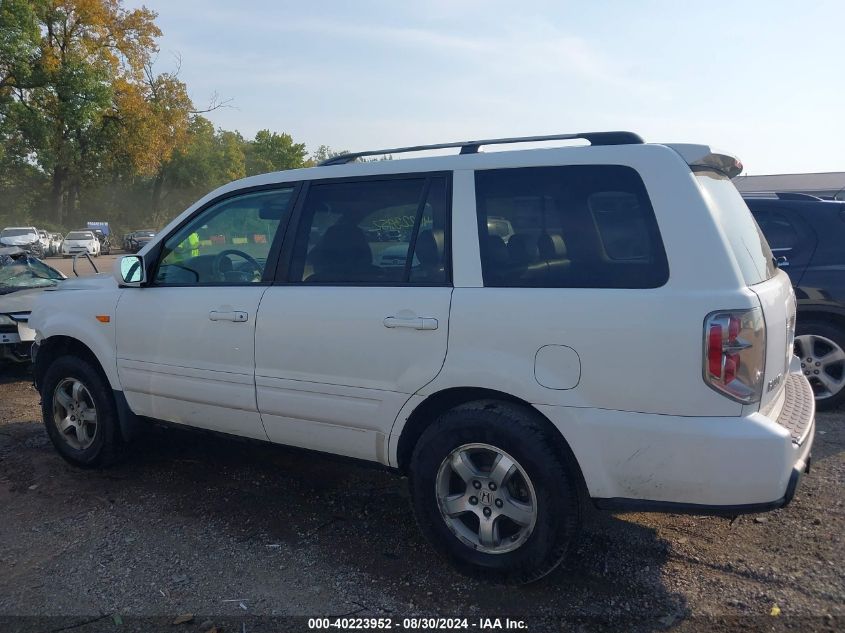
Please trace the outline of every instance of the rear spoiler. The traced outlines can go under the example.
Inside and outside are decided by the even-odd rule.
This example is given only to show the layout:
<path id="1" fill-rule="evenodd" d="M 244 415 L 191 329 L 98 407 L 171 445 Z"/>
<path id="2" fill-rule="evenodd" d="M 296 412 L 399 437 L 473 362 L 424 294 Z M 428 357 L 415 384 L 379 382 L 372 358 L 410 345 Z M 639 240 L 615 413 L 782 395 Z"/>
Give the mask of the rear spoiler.
<path id="1" fill-rule="evenodd" d="M 730 178 L 738 176 L 744 168 L 740 160 L 733 156 L 712 151 L 709 146 L 692 144 L 670 144 L 666 146 L 676 151 L 693 170 L 700 169 L 710 169 L 718 171 Z"/>

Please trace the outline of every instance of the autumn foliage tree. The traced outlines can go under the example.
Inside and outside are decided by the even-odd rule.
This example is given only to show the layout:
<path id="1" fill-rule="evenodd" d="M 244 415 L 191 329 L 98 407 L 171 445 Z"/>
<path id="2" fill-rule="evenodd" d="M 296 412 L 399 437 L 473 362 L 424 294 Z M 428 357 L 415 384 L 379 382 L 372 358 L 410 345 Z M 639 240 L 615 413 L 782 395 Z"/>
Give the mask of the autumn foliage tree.
<path id="1" fill-rule="evenodd" d="M 125 10 L 117 0 L 4 0 L 3 18 L 11 20 L 13 29 L 25 36 L 18 47 L 11 47 L 20 53 L 4 64 L 3 90 L 8 101 L 5 118 L 20 131 L 23 147 L 34 162 L 51 177 L 50 207 L 54 220 L 62 222 L 69 208 L 78 202 L 83 180 L 100 169 L 109 144 L 109 129 L 118 109 L 118 87 L 141 83 L 144 68 L 156 50 L 155 38 L 161 34 L 154 22 L 155 14 L 146 9 Z"/>
<path id="2" fill-rule="evenodd" d="M 263 130 L 247 141 L 237 132 L 216 129 L 203 114 L 226 104 L 215 99 L 204 110 L 197 110 L 177 69 L 159 74 L 154 70 L 158 58 L 156 14 L 145 8 L 127 9 L 121 0 L 0 0 L 0 222 L 69 230 L 91 219 L 108 220 L 124 229 L 160 225 L 210 189 L 246 175 L 310 165 L 305 145 L 294 141 L 290 135 Z"/>

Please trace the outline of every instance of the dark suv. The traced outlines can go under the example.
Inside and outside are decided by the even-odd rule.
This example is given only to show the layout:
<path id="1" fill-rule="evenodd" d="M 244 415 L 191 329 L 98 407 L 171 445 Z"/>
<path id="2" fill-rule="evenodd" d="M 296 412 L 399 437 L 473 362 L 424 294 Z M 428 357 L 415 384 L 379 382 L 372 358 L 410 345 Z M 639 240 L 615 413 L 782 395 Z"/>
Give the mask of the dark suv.
<path id="1" fill-rule="evenodd" d="M 795 352 L 801 359 L 802 369 L 813 387 L 818 409 L 834 408 L 845 400 L 845 247 L 845 202 L 829 201 L 803 194 L 779 193 L 772 197 L 745 197 L 746 202 L 766 237 L 779 266 L 790 276 L 798 303 Z"/>

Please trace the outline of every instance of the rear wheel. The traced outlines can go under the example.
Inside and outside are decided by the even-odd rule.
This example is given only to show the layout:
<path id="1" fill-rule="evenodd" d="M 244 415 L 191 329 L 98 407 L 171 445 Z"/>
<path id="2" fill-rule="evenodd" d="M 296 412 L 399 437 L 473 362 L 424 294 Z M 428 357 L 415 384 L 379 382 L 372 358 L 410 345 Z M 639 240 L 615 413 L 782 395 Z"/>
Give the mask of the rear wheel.
<path id="1" fill-rule="evenodd" d="M 840 328 L 823 321 L 803 320 L 799 319 L 796 329 L 795 346 L 795 354 L 800 358 L 802 371 L 812 386 L 815 396 L 817 408 L 823 410 L 835 408 L 845 401 L 845 332 Z"/>
<path id="2" fill-rule="evenodd" d="M 56 450 L 68 461 L 78 466 L 95 467 L 108 465 L 118 460 L 122 454 L 123 444 L 119 431 L 119 425 L 115 403 L 109 384 L 96 367 L 86 360 L 75 356 L 63 356 L 58 358 L 48 367 L 41 385 L 43 419 L 49 436 Z"/>
<path id="3" fill-rule="evenodd" d="M 422 531 L 429 541 L 461 571 L 473 576 L 507 582 L 524 583 L 536 580 L 550 572 L 560 563 L 575 541 L 580 527 L 580 510 L 572 465 L 556 449 L 556 442 L 535 412 L 507 402 L 479 401 L 460 406 L 446 413 L 423 433 L 415 448 L 411 463 L 410 484 L 415 514 Z"/>

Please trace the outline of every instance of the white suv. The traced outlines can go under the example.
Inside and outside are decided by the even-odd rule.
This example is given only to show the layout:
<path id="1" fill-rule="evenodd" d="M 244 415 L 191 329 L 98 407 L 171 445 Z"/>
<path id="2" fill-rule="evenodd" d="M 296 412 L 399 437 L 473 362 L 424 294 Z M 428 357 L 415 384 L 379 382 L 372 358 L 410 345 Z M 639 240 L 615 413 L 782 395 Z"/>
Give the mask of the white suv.
<path id="1" fill-rule="evenodd" d="M 550 572 L 573 546 L 585 501 L 610 510 L 649 510 L 728 515 L 781 508 L 792 499 L 799 477 L 809 467 L 814 425 L 814 395 L 792 356 L 795 304 L 789 278 L 776 268 L 771 252 L 730 178 L 742 168 L 736 160 L 699 145 L 646 144 L 632 133 L 612 132 L 469 142 L 341 155 L 317 167 L 250 177 L 215 190 L 178 217 L 136 256 L 122 257 L 111 276 L 72 280 L 40 298 L 29 322 L 37 332 L 35 371 L 48 432 L 60 455 L 81 466 L 103 465 L 118 456 L 144 420 L 152 419 L 377 462 L 407 475 L 419 526 L 435 547 L 466 572 L 509 581 L 530 581 Z M 482 144 L 584 138 L 592 146 L 479 153 Z M 460 146 L 460 155 L 360 163 L 358 156 Z M 400 265 L 381 257 L 387 249 L 404 257 Z"/>

